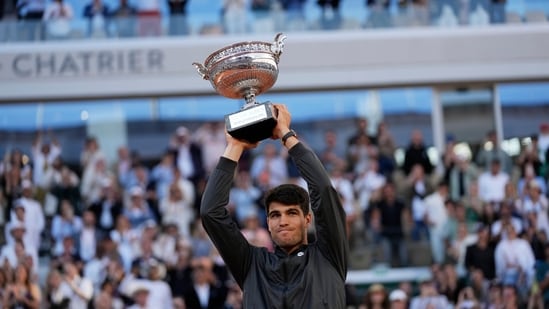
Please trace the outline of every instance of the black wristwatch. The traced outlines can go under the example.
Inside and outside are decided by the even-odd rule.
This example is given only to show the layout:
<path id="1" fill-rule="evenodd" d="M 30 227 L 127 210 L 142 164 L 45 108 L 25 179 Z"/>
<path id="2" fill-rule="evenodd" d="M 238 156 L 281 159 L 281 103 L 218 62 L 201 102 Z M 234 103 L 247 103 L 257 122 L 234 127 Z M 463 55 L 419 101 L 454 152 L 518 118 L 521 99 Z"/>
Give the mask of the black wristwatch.
<path id="1" fill-rule="evenodd" d="M 296 137 L 297 137 L 297 135 L 295 131 L 294 130 L 290 130 L 290 131 L 283 135 L 281 139 L 283 145 L 285 145 L 286 142 L 288 138 L 293 137 L 291 136 Z"/>

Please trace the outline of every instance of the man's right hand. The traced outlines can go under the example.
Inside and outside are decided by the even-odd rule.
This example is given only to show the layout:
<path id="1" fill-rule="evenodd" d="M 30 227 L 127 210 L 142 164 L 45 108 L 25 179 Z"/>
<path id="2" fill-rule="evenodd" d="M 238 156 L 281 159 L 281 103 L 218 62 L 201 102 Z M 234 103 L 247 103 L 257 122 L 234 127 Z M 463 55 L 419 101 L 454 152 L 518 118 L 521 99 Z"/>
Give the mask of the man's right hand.
<path id="1" fill-rule="evenodd" d="M 242 140 L 237 139 L 233 137 L 225 130 L 225 133 L 227 144 L 226 148 L 222 156 L 237 162 L 238 162 L 244 150 L 256 148 L 260 142 L 252 143 Z"/>

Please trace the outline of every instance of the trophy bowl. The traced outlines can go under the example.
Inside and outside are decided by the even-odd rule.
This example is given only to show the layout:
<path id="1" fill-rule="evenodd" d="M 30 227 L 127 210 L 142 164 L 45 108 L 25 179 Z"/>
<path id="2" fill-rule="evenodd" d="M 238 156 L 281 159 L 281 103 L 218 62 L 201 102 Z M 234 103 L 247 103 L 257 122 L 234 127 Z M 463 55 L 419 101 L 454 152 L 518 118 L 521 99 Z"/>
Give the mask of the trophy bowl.
<path id="1" fill-rule="evenodd" d="M 278 75 L 278 62 L 282 53 L 286 36 L 279 32 L 272 43 L 256 41 L 236 43 L 218 50 L 208 56 L 203 64 L 193 63 L 197 70 L 204 80 L 209 80 L 215 91 L 225 97 L 235 99 L 243 98 L 246 102 L 243 106 L 241 111 L 225 116 L 225 120 L 228 131 L 233 137 L 253 142 L 272 136 L 272 130 L 276 124 L 276 111 L 270 102 L 258 104 L 255 97 L 271 88 L 276 82 Z"/>

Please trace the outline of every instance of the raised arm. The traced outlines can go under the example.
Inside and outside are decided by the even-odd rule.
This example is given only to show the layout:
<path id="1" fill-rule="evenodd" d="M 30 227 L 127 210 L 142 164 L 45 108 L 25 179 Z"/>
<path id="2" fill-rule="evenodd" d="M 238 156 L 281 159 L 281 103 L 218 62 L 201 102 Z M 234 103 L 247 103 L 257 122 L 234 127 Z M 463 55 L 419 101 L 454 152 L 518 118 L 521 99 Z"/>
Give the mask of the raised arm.
<path id="1" fill-rule="evenodd" d="M 232 185 L 237 164 L 244 150 L 252 148 L 257 144 L 249 144 L 233 139 L 230 135 L 226 134 L 228 143 L 225 150 L 216 167 L 210 176 L 203 195 L 200 211 L 203 226 L 236 280 L 238 284 L 242 287 L 245 278 L 250 266 L 250 258 L 251 246 L 241 233 L 237 225 L 232 219 L 228 211 L 225 206 L 229 203 L 229 196 Z"/>
<path id="2" fill-rule="evenodd" d="M 317 236 L 317 244 L 322 250 L 327 258 L 339 272 L 343 279 L 345 279 L 347 269 L 348 247 L 345 226 L 345 214 L 338 194 L 331 184 L 330 178 L 321 162 L 312 150 L 300 142 L 296 136 L 289 136 L 290 128 L 291 116 L 285 105 L 274 104 L 278 110 L 277 125 L 273 133 L 273 138 L 278 138 L 287 137 L 283 143 L 299 170 L 301 175 L 307 182 L 310 196 L 311 207 L 315 217 L 314 217 Z"/>

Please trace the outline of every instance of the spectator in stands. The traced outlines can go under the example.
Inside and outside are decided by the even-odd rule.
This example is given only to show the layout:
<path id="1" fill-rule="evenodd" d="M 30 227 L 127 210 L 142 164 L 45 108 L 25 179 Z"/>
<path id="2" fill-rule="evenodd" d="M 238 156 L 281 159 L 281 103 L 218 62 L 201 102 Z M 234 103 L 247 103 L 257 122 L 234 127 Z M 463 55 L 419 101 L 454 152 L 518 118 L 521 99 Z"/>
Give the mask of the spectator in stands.
<path id="1" fill-rule="evenodd" d="M 494 159 L 491 164 L 491 169 L 480 174 L 479 179 L 478 178 L 479 191 L 481 199 L 484 203 L 496 203 L 498 204 L 503 202 L 505 198 L 505 187 L 509 180 L 509 174 L 502 170 L 501 165 L 501 161 L 498 159 Z"/>
<path id="2" fill-rule="evenodd" d="M 214 121 L 210 122 L 207 122 L 198 128 L 193 137 L 194 141 L 203 149 L 209 150 L 202 152 L 203 157 L 202 159 L 206 174 L 209 175 L 215 167 L 217 160 L 222 153 L 226 144 L 225 135 L 225 127 L 223 122 Z"/>
<path id="3" fill-rule="evenodd" d="M 193 253 L 194 257 L 203 257 L 210 256 L 214 250 L 214 247 L 203 226 L 200 219 L 197 219 L 193 225 L 191 237 L 191 244 L 193 248 Z"/>
<path id="4" fill-rule="evenodd" d="M 75 240 L 79 235 L 81 231 L 83 226 L 82 219 L 74 213 L 74 206 L 70 204 L 70 202 L 65 200 L 61 202 L 61 206 L 60 213 L 54 217 L 52 221 L 51 234 L 55 242 L 53 250 L 54 253 L 57 254 L 61 253 L 63 248 L 63 242 L 66 237 L 70 237 Z"/>
<path id="5" fill-rule="evenodd" d="M 376 136 L 370 135 L 369 132 L 369 125 L 368 118 L 363 117 L 359 117 L 355 119 L 355 129 L 351 136 L 348 138 L 347 142 L 348 146 L 355 145 L 359 137 L 363 135 L 367 135 L 370 140 L 373 144 L 377 145 L 377 141 Z"/>
<path id="6" fill-rule="evenodd" d="M 450 305 L 446 296 L 439 294 L 433 281 L 429 279 L 421 281 L 419 288 L 419 294 L 411 299 L 410 305 L 409 309 L 440 308 L 448 308 Z"/>
<path id="7" fill-rule="evenodd" d="M 156 219 L 154 214 L 149 204 L 145 199 L 144 194 L 144 190 L 137 186 L 130 189 L 129 195 L 130 197 L 128 203 L 124 208 L 123 212 L 124 216 L 128 218 L 131 228 L 134 229 L 139 228 L 142 224 L 147 222 L 151 220 L 154 222 Z"/>
<path id="8" fill-rule="evenodd" d="M 541 194 L 544 195 L 547 193 L 547 184 L 545 179 L 541 176 L 537 176 L 534 168 L 532 164 L 527 164 L 524 168 L 524 172 L 523 176 L 519 178 L 518 182 L 516 187 L 517 197 L 522 199 L 526 198 L 529 192 L 528 184 L 533 184 L 539 189 Z"/>
<path id="9" fill-rule="evenodd" d="M 12 231 L 12 227 L 23 226 L 24 228 L 23 242 L 27 248 L 38 251 L 40 242 L 40 231 L 31 223 L 30 225 L 26 218 L 26 213 L 24 205 L 22 204 L 20 200 L 17 200 L 13 203 L 15 204 L 13 208 L 11 217 L 8 223 L 4 225 L 5 233 L 5 242 L 8 244 L 12 244 L 15 240 L 13 236 L 11 235 Z"/>
<path id="10" fill-rule="evenodd" d="M 504 285 L 511 285 L 517 287 L 521 286 L 524 289 L 528 290 L 533 282 L 534 276 L 534 271 L 535 259 L 534 254 L 530 245 L 525 239 L 518 238 L 516 230 L 511 223 L 505 226 L 505 231 L 506 237 L 501 239 L 496 247 L 495 254 L 496 276 L 502 281 Z"/>
<path id="11" fill-rule="evenodd" d="M 338 147 L 337 138 L 337 133 L 333 130 L 328 130 L 324 132 L 324 136 L 322 148 L 318 152 L 319 159 L 320 159 L 326 169 L 329 170 L 334 166 L 341 166 L 346 164 L 345 157 L 345 153 Z"/>
<path id="12" fill-rule="evenodd" d="M 454 162 L 447 171 L 447 176 L 445 178 L 449 185 L 449 192 L 451 200 L 460 200 L 469 195 L 469 190 L 472 183 L 477 181 L 478 177 L 478 172 L 475 166 L 470 161 L 470 160 L 463 155 L 460 154 L 455 156 Z"/>
<path id="13" fill-rule="evenodd" d="M 481 304 L 485 304 L 489 301 L 490 280 L 485 278 L 482 270 L 473 268 L 469 271 L 468 276 L 469 277 L 467 281 L 469 287 L 471 287 L 473 295 Z M 460 297 L 464 293 L 460 293 Z"/>
<path id="14" fill-rule="evenodd" d="M 426 179 L 422 164 L 417 164 L 412 167 L 411 171 L 404 183 L 406 194 L 406 201 L 411 205 L 412 217 L 414 224 L 412 231 L 412 240 L 417 241 L 425 240 L 429 239 L 429 231 L 427 219 L 427 210 L 425 202 L 425 198 L 433 192 L 435 188 L 432 188 L 431 182 Z"/>
<path id="15" fill-rule="evenodd" d="M 43 20 L 46 24 L 46 28 L 47 38 L 56 40 L 68 38 L 72 30 L 70 25 L 74 15 L 72 6 L 64 0 L 55 0 L 46 6 L 45 11 L 43 16 Z"/>
<path id="16" fill-rule="evenodd" d="M 92 282 L 87 278 L 81 276 L 77 267 L 74 263 L 70 262 L 66 262 L 63 266 L 63 270 L 65 275 L 65 280 L 72 291 L 71 299 L 70 304 L 70 309 L 87 308 L 88 304 L 92 299 L 94 291 Z"/>
<path id="17" fill-rule="evenodd" d="M 448 217 L 448 213 L 445 202 L 448 196 L 448 187 L 446 183 L 440 182 L 435 192 L 426 197 L 424 201 L 426 210 L 427 223 L 429 227 L 429 234 L 434 263 L 440 263 L 444 262 L 445 254 L 445 249 L 444 244 L 446 239 L 445 230 L 445 226 L 447 223 Z"/>
<path id="18" fill-rule="evenodd" d="M 513 225 L 515 233 L 519 234 L 523 232 L 524 228 L 523 223 L 521 219 L 513 215 L 512 210 L 513 212 L 513 207 L 510 203 L 505 203 L 500 206 L 499 213 L 499 219 L 494 222 L 491 226 L 491 237 L 497 241 L 501 239 L 506 237 L 505 232 L 506 226 Z"/>
<path id="19" fill-rule="evenodd" d="M 114 181 L 110 179 L 103 179 L 101 195 L 98 201 L 90 205 L 89 210 L 93 212 L 96 219 L 96 225 L 99 230 L 103 232 L 104 235 L 108 235 L 110 231 L 114 229 L 117 217 L 122 213 L 123 207 L 122 201 L 115 187 Z"/>
<path id="20" fill-rule="evenodd" d="M 95 216 L 93 212 L 89 210 L 84 210 L 82 217 L 82 228 L 76 239 L 77 248 L 80 256 L 85 263 L 89 261 L 96 256 L 96 249 L 100 244 L 101 240 L 103 236 L 100 231 L 96 227 L 96 220 Z"/>
<path id="21" fill-rule="evenodd" d="M 456 308 L 480 308 L 481 304 L 481 302 L 477 298 L 474 293 L 473 289 L 470 287 L 464 287 L 459 293 L 458 300 L 454 303 L 456 304 Z"/>
<path id="22" fill-rule="evenodd" d="M 273 143 L 266 143 L 263 147 L 262 152 L 255 157 L 251 165 L 250 174 L 255 184 L 262 190 L 267 190 L 283 183 L 288 177 L 288 172 L 286 166 L 286 160 L 282 157 L 277 148 Z"/>
<path id="23" fill-rule="evenodd" d="M 39 132 L 33 142 L 32 149 L 33 173 L 32 181 L 35 184 L 38 196 L 44 197 L 46 191 L 50 189 L 47 177 L 45 176 L 51 171 L 54 160 L 62 154 L 61 146 L 56 139 L 52 139 L 51 143 L 45 142 L 44 141 L 41 133 Z"/>
<path id="24" fill-rule="evenodd" d="M 137 18 L 138 35 L 143 37 L 148 36 L 160 36 L 162 33 L 161 15 L 160 8 L 160 0 L 137 0 Z"/>
<path id="25" fill-rule="evenodd" d="M 22 34 L 21 38 L 25 40 L 44 40 L 44 32 L 42 22 L 43 17 L 46 6 L 46 0 L 17 0 L 16 5 L 18 18 L 22 21 Z M 4 4 L 0 5 L 3 10 Z"/>
<path id="26" fill-rule="evenodd" d="M 198 190 L 200 184 L 204 181 L 205 173 L 205 169 L 203 161 L 202 147 L 193 141 L 189 129 L 183 126 L 177 128 L 173 138 L 172 144 L 170 146 L 170 150 L 174 152 L 176 165 L 181 172 L 181 176 L 191 181 L 195 185 L 195 189 Z"/>
<path id="27" fill-rule="evenodd" d="M 538 292 L 542 299 L 543 304 L 542 308 L 549 308 L 549 244 L 545 244 L 544 251 L 544 259 L 537 261 L 535 266 L 536 274 L 536 280 L 539 285 L 539 290 Z"/>
<path id="28" fill-rule="evenodd" d="M 170 17 L 169 20 L 169 35 L 184 35 L 189 34 L 190 28 L 187 19 L 187 8 L 188 0 L 168 0 L 168 5 Z"/>
<path id="29" fill-rule="evenodd" d="M 72 291 L 68 285 L 68 283 L 64 280 L 60 271 L 56 269 L 51 269 L 48 274 L 46 279 L 45 300 L 46 305 L 51 309 L 65 309 L 70 308 L 70 304 L 72 293 Z"/>
<path id="30" fill-rule="evenodd" d="M 150 294 L 149 289 L 142 284 L 133 288 L 132 289 L 131 294 L 133 301 L 134 304 L 128 307 L 128 309 L 143 309 L 150 308 L 148 299 Z"/>
<path id="31" fill-rule="evenodd" d="M 181 299 L 183 296 L 183 292 L 188 289 L 186 286 L 192 282 L 191 276 L 191 272 L 192 248 L 188 243 L 180 242 L 177 245 L 177 250 L 176 263 L 168 267 L 167 274 L 167 281 L 170 286 L 172 293 L 174 298 L 180 297 Z"/>
<path id="32" fill-rule="evenodd" d="M 262 247 L 267 248 L 267 251 L 274 252 L 274 247 L 268 230 L 260 225 L 259 217 L 257 213 L 249 213 L 242 222 L 242 227 L 241 232 L 251 245 L 258 247 Z"/>
<path id="33" fill-rule="evenodd" d="M 4 292 L 4 308 L 22 308 L 39 309 L 41 304 L 42 299 L 40 287 L 39 285 L 33 277 L 31 272 L 28 268 L 21 264 L 19 264 L 15 269 L 14 277 L 15 281 L 7 286 Z"/>
<path id="34" fill-rule="evenodd" d="M 176 225 L 179 233 L 185 237 L 190 237 L 190 226 L 195 219 L 194 204 L 194 189 L 190 181 L 184 180 L 187 185 L 182 187 L 180 182 L 173 182 L 170 186 L 168 196 L 161 200 L 159 209 L 162 215 L 162 223 L 167 224 L 171 223 Z"/>
<path id="35" fill-rule="evenodd" d="M 169 189 L 170 185 L 174 182 L 174 171 L 175 165 L 173 153 L 167 150 L 162 156 L 160 160 L 152 169 L 149 176 L 149 181 L 154 187 L 156 194 L 158 200 L 161 200 L 168 196 Z"/>
<path id="36" fill-rule="evenodd" d="M 389 11 L 390 0 L 366 0 L 366 5 L 368 9 L 368 14 L 365 26 L 367 28 L 386 28 L 391 26 L 391 21 Z"/>
<path id="37" fill-rule="evenodd" d="M 129 0 L 120 0 L 119 5 L 112 13 L 112 17 L 114 18 L 116 26 L 116 33 L 118 37 L 134 37 L 136 30 L 136 21 L 137 9 L 133 5 L 129 3 Z"/>
<path id="38" fill-rule="evenodd" d="M 82 206 L 80 190 L 80 180 L 77 174 L 67 166 L 63 164 L 58 174 L 55 175 L 53 186 L 46 196 L 44 203 L 44 213 L 49 218 L 58 213 L 60 201 L 67 200 L 79 210 L 83 208 Z"/>
<path id="39" fill-rule="evenodd" d="M 254 12 L 256 13 L 261 12 L 267 13 L 270 11 L 272 4 L 273 1 L 271 0 L 251 0 L 250 9 Z"/>
<path id="40" fill-rule="evenodd" d="M 353 177 L 362 173 L 368 168 L 368 164 L 372 161 L 377 161 L 378 155 L 378 149 L 376 145 L 372 143 L 369 137 L 365 134 L 357 136 L 354 144 L 349 146 L 347 155 L 349 171 L 353 173 Z"/>
<path id="41" fill-rule="evenodd" d="M 466 223 L 459 223 L 457 226 L 457 232 L 454 238 L 449 239 L 449 245 L 447 249 L 447 254 L 449 258 L 455 265 L 458 277 L 463 278 L 467 276 L 467 270 L 465 266 L 465 260 L 467 248 L 471 245 L 475 244 L 478 236 L 469 232 Z"/>
<path id="42" fill-rule="evenodd" d="M 242 0 L 223 0 L 223 19 L 225 30 L 227 34 L 242 34 L 247 32 L 248 23 L 247 16 L 247 5 L 246 1 Z"/>
<path id="43" fill-rule="evenodd" d="M 339 10 L 340 0 L 317 0 L 317 3 L 321 10 L 321 24 L 323 28 L 327 30 L 332 29 L 338 29 L 342 21 L 341 15 Z"/>
<path id="44" fill-rule="evenodd" d="M 129 221 L 127 217 L 122 214 L 116 218 L 115 229 L 110 232 L 110 238 L 117 244 L 119 255 L 120 253 L 122 264 L 125 270 L 129 270 L 134 257 L 133 246 L 138 240 L 140 236 L 138 230 L 132 229 Z"/>
<path id="45" fill-rule="evenodd" d="M 434 273 L 435 284 L 439 293 L 447 298 L 450 304 L 455 304 L 458 300 L 460 291 L 465 287 L 465 280 L 457 275 L 456 268 L 454 263 L 445 263 L 441 265 L 439 270 Z"/>
<path id="46" fill-rule="evenodd" d="M 4 266 L 8 266 L 9 270 L 15 268 L 21 261 L 25 260 L 27 256 L 31 257 L 33 261 L 33 265 L 38 265 L 38 255 L 36 250 L 26 245 L 24 239 L 24 235 L 26 230 L 24 225 L 19 223 L 10 225 L 10 234 L 13 238 L 13 242 L 5 245 L 2 247 L 0 255 L 0 265 Z M 38 271 L 38 267 L 31 268 L 32 274 L 36 274 Z"/>
<path id="47" fill-rule="evenodd" d="M 3 218 L 5 219 L 9 218 L 13 201 L 19 198 L 22 187 L 23 180 L 31 177 L 32 168 L 30 164 L 23 161 L 23 153 L 18 149 L 14 149 L 7 154 L 6 159 L 2 161 L 0 171 L 1 178 L 0 179 L 0 183 L 2 192 L 1 193 L 6 203 L 7 207 L 4 207 Z"/>
<path id="48" fill-rule="evenodd" d="M 28 231 L 33 234 L 30 237 L 34 243 L 37 249 L 39 245 L 39 236 L 45 228 L 45 218 L 42 206 L 33 196 L 34 189 L 32 183 L 25 179 L 22 183 L 22 189 L 21 198 L 17 201 L 24 206 L 25 210 L 25 226 L 32 226 L 32 229 Z"/>
<path id="49" fill-rule="evenodd" d="M 163 262 L 160 258 L 155 255 L 153 251 L 154 239 L 150 237 L 144 237 L 139 240 L 139 251 L 136 256 L 132 262 L 132 272 L 138 278 L 144 279 L 149 277 L 150 271 L 152 266 Z"/>
<path id="50" fill-rule="evenodd" d="M 513 163 L 509 155 L 503 150 L 502 150 L 500 145 L 495 131 L 491 130 L 492 131 L 487 132 L 485 140 L 482 144 L 480 151 L 478 152 L 475 160 L 476 164 L 482 171 L 486 171 L 491 169 L 494 159 L 498 159 L 500 163 L 502 171 L 509 175 L 511 175 L 513 167 Z"/>
<path id="51" fill-rule="evenodd" d="M 540 160 L 547 165 L 548 163 L 549 165 L 548 159 L 549 161 L 549 123 L 545 122 L 545 123 L 540 124 L 539 128 L 538 139 L 538 149 Z M 549 171 L 546 171 L 546 173 L 545 178 L 549 177 Z"/>
<path id="52" fill-rule="evenodd" d="M 396 149 L 396 143 L 393 136 L 385 122 L 379 122 L 377 130 L 377 134 L 375 138 L 375 141 L 378 146 L 379 152 L 379 169 L 382 174 L 387 178 L 392 178 L 396 165 L 395 161 L 394 156 Z"/>
<path id="53" fill-rule="evenodd" d="M 375 202 L 379 200 L 382 187 L 387 183 L 387 179 L 379 170 L 379 165 L 377 160 L 373 160 L 368 164 L 368 168 L 362 173 L 358 175 L 353 182 L 353 188 L 357 199 L 359 210 L 363 212 L 368 210 L 370 204 Z"/>
<path id="54" fill-rule="evenodd" d="M 258 187 L 253 184 L 250 174 L 246 171 L 238 171 L 236 175 L 234 185 L 231 189 L 230 193 L 228 206 L 229 210 L 235 218 L 237 223 L 242 224 L 244 220 L 249 214 L 258 213 L 264 214 L 264 210 L 258 207 L 258 203 L 263 193 Z M 267 226 L 263 219 L 261 223 L 262 226 Z"/>
<path id="55" fill-rule="evenodd" d="M 286 15 L 286 23 L 287 29 L 292 30 L 305 30 L 305 18 L 304 11 L 306 0 L 279 0 Z"/>
<path id="56" fill-rule="evenodd" d="M 549 202 L 546 196 L 542 194 L 542 190 L 539 185 L 536 181 L 531 181 L 527 187 L 527 194 L 523 201 L 523 209 L 524 211 L 523 216 L 528 224 L 529 225 L 535 227 L 535 231 L 542 231 L 549 239 Z"/>
<path id="57" fill-rule="evenodd" d="M 353 186 L 351 181 L 344 176 L 344 166 L 335 166 L 329 171 L 329 175 L 331 183 L 339 195 L 340 199 L 346 215 L 346 222 L 347 236 L 350 240 L 354 236 L 353 233 L 355 224 L 360 217 L 359 212 L 356 206 Z"/>
<path id="58" fill-rule="evenodd" d="M 109 179 L 115 179 L 112 173 L 107 167 L 106 159 L 103 157 L 98 157 L 93 161 L 93 165 L 85 169 L 83 175 L 80 189 L 83 202 L 85 208 L 89 207 L 90 205 L 99 201 L 101 197 L 102 188 L 105 181 Z"/>
<path id="59" fill-rule="evenodd" d="M 381 200 L 372 206 L 380 212 L 381 227 L 382 243 L 385 257 L 384 260 L 389 262 L 392 265 L 403 266 L 408 265 L 407 244 L 404 240 L 403 221 L 410 217 L 409 212 L 402 200 L 397 198 L 394 185 L 391 183 L 387 183 L 383 186 L 382 191 Z"/>
<path id="60" fill-rule="evenodd" d="M 404 309 L 408 308 L 408 297 L 406 293 L 402 290 L 398 289 L 394 289 L 389 295 L 390 309 Z"/>
<path id="61" fill-rule="evenodd" d="M 405 175 L 409 175 L 412 169 L 415 164 L 420 164 L 423 168 L 426 175 L 430 176 L 434 168 L 427 153 L 427 149 L 424 143 L 423 138 L 423 134 L 418 130 L 412 131 L 410 143 L 407 147 L 405 151 L 405 155 L 404 159 L 403 168 Z"/>
<path id="62" fill-rule="evenodd" d="M 492 24 L 496 24 L 505 23 L 506 17 L 506 13 L 505 6 L 507 1 L 505 0 L 493 0 L 491 1 L 490 14 L 490 23 Z"/>
<path id="63" fill-rule="evenodd" d="M 184 298 L 187 308 L 223 308 L 224 305 L 227 298 L 228 289 L 224 282 L 219 279 L 215 274 L 213 269 L 214 265 L 210 258 L 199 258 L 192 261 L 192 284 L 187 285 L 187 289 L 184 292 Z"/>
<path id="64" fill-rule="evenodd" d="M 84 173 L 87 168 L 94 166 L 95 161 L 99 158 L 104 158 L 104 154 L 102 153 L 98 139 L 94 136 L 89 136 L 85 138 L 83 148 L 80 154 L 80 162 L 81 168 Z"/>
<path id="65" fill-rule="evenodd" d="M 360 309 L 389 309 L 389 301 L 388 294 L 384 286 L 378 283 L 374 283 L 369 287 L 359 308 Z"/>
<path id="66" fill-rule="evenodd" d="M 540 154 L 538 139 L 537 135 L 530 136 L 531 142 L 522 148 L 520 153 L 516 160 L 516 164 L 520 171 L 520 177 L 524 177 L 526 175 L 527 169 L 532 169 L 535 176 L 541 176 L 543 164 L 544 160 L 540 157 L 539 152 Z"/>
<path id="67" fill-rule="evenodd" d="M 166 273 L 166 269 L 163 263 L 152 263 L 151 267 L 150 267 L 148 279 L 145 283 L 149 290 L 149 296 L 147 305 L 151 308 L 173 308 L 173 299 L 170 287 L 164 280 Z"/>
<path id="68" fill-rule="evenodd" d="M 83 13 L 84 18 L 88 19 L 88 35 L 91 37 L 105 37 L 109 35 L 108 31 L 108 27 L 110 15 L 110 10 L 107 4 L 104 3 L 103 0 L 91 0 L 91 3 L 87 4 L 84 8 Z"/>

